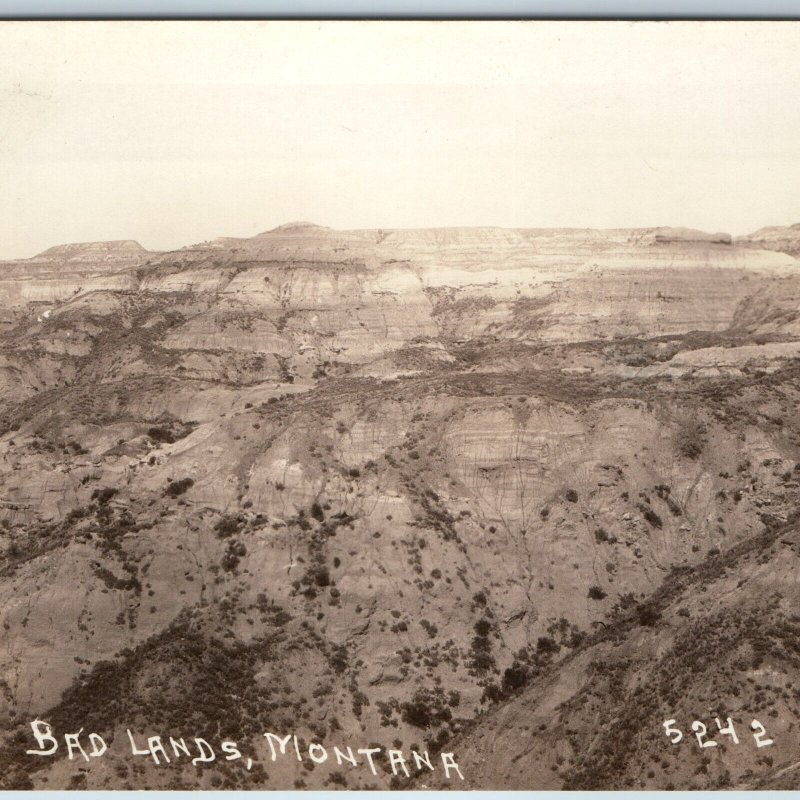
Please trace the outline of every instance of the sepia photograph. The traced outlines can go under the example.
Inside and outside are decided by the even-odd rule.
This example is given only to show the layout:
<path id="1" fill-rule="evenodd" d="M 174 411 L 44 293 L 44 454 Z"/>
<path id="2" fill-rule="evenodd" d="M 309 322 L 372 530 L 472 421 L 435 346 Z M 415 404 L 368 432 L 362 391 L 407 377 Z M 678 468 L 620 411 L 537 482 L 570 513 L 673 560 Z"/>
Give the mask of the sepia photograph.
<path id="1" fill-rule="evenodd" d="M 800 23 L 741 21 L 106 21 L 0 21 L 0 790 L 800 790 L 800 34 Z"/>

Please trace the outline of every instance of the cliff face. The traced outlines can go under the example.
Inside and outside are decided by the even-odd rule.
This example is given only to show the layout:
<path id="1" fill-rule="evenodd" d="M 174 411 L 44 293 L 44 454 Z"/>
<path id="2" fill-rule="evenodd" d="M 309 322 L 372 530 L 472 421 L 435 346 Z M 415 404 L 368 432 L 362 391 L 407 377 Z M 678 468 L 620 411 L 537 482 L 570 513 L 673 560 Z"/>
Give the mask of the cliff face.
<path id="1" fill-rule="evenodd" d="M 362 362 L 419 339 L 465 339 L 477 334 L 526 340 L 576 341 L 617 336 L 684 333 L 692 329 L 721 330 L 731 326 L 738 304 L 781 275 L 795 286 L 796 261 L 784 252 L 721 243 L 720 237 L 672 229 L 603 231 L 471 229 L 360 231 L 339 231 L 303 223 L 283 226 L 249 239 L 223 239 L 164 254 L 150 254 L 133 242 L 97 243 L 54 247 L 32 260 L 0 265 L 0 292 L 7 326 L 24 316 L 28 302 L 50 303 L 59 314 L 69 311 L 69 302 L 105 291 L 131 291 L 160 295 L 187 291 L 229 314 L 254 315 L 273 312 L 282 326 L 274 351 L 316 347 L 321 361 Z"/>
<path id="2" fill-rule="evenodd" d="M 682 599 L 699 625 L 713 613 L 765 613 L 755 595 L 771 581 L 772 557 L 760 550 L 752 583 L 734 586 L 735 565 L 713 577 L 714 604 L 704 607 L 696 579 L 714 558 L 786 524 L 799 499 L 800 391 L 793 299 L 800 291 L 794 257 L 783 252 L 657 229 L 604 231 L 475 229 L 344 231 L 295 222 L 249 239 L 220 239 L 168 253 L 139 252 L 134 242 L 71 246 L 0 267 L 4 327 L 0 335 L 0 641 L 0 721 L 10 737 L 28 735 L 27 722 L 36 714 L 65 728 L 122 736 L 127 726 L 148 734 L 237 738 L 269 775 L 218 764 L 201 774 L 188 763 L 165 770 L 110 755 L 77 778 L 89 787 L 156 786 L 389 786 L 392 771 L 312 769 L 265 760 L 263 731 L 331 744 L 448 747 L 464 759 L 473 788 L 588 786 L 593 761 L 580 756 L 555 708 L 569 698 L 588 737 L 597 709 L 581 700 L 597 682 L 595 661 L 625 658 L 625 690 L 606 710 L 622 714 L 640 680 L 654 681 L 668 666 L 663 654 L 690 634 L 664 604 L 652 626 L 620 621 L 622 612 L 638 613 L 680 569 Z M 21 758 L 16 744 L 3 750 L 3 785 L 67 786 L 75 765 Z M 601 785 L 688 786 L 674 768 L 649 771 L 630 760 L 607 764 L 597 749 Z M 531 714 L 548 732 L 535 739 L 536 767 L 520 771 L 514 744 L 501 759 L 487 744 L 505 724 L 523 726 Z M 786 563 L 775 561 L 775 581 L 788 583 Z M 789 605 L 769 606 L 777 626 Z M 620 635 L 613 642 L 597 633 L 612 626 Z M 790 758 L 790 737 L 774 765 Z M 613 719 L 597 718 L 616 737 Z"/>

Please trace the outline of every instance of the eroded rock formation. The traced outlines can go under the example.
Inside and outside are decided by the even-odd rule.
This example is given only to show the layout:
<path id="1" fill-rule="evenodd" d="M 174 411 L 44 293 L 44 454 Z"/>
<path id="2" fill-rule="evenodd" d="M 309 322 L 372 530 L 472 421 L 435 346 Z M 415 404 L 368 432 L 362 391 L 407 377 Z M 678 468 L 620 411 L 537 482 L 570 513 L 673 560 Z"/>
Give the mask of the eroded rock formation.
<path id="1" fill-rule="evenodd" d="M 68 245 L 0 266 L 0 575 L 0 720 L 9 738 L 1 773 L 7 786 L 264 786 L 399 786 L 387 763 L 379 772 L 269 762 L 264 731 L 326 743 L 380 742 L 462 753 L 472 788 L 611 785 L 616 778 L 656 789 L 677 781 L 676 770 L 584 755 L 559 716 L 564 701 L 583 732 L 601 712 L 584 698 L 597 685 L 599 661 L 627 671 L 615 714 L 627 714 L 638 684 L 670 666 L 664 659 L 713 614 L 764 613 L 764 589 L 776 580 L 784 598 L 768 612 L 778 628 L 793 600 L 787 544 L 774 556 L 765 537 L 791 525 L 800 493 L 800 382 L 797 323 L 798 263 L 781 236 L 747 240 L 666 229 L 594 231 L 473 229 L 346 231 L 296 222 L 246 239 L 223 238 L 167 253 L 148 253 L 133 241 Z M 74 762 L 25 759 L 18 745 L 32 716 L 121 740 L 126 725 L 144 733 L 236 738 L 260 768 L 218 762 L 199 774 L 189 761 L 162 768 L 113 753 L 78 774 Z M 547 730 L 531 744 L 535 768 L 519 769 L 517 743 L 496 754 L 492 736 L 536 724 Z M 798 734 L 782 728 L 774 770 L 790 758 Z M 738 638 L 724 653 L 730 671 L 743 646 Z M 702 570 L 714 603 L 703 607 Z M 639 618 L 658 597 L 658 618 Z M 747 780 L 725 760 L 731 782 Z M 618 723 L 598 717 L 611 738 Z"/>

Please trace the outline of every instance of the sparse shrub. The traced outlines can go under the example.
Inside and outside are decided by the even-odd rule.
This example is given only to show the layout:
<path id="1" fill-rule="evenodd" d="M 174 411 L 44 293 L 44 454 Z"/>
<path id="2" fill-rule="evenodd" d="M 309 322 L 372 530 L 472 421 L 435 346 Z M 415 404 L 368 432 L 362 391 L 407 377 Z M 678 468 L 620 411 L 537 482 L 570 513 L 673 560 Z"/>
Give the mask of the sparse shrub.
<path id="1" fill-rule="evenodd" d="M 552 637 L 546 636 L 540 636 L 537 641 L 537 650 L 542 653 L 556 653 L 561 648 Z"/>
<path id="2" fill-rule="evenodd" d="M 618 541 L 616 537 L 609 534 L 604 528 L 600 527 L 594 530 L 594 537 L 598 543 L 605 543 L 614 544 Z"/>
<path id="3" fill-rule="evenodd" d="M 183 494 L 195 484 L 192 478 L 185 478 L 180 480 L 169 483 L 164 492 L 165 495 L 174 498 Z"/>
<path id="4" fill-rule="evenodd" d="M 637 610 L 637 615 L 639 624 L 645 627 L 654 627 L 660 619 L 660 613 L 653 605 L 643 604 Z"/>
<path id="5" fill-rule="evenodd" d="M 689 459 L 696 460 L 703 452 L 706 442 L 706 426 L 700 421 L 693 418 L 687 418 L 681 422 L 675 436 L 675 444 L 677 449 L 680 454 Z"/>
<path id="6" fill-rule="evenodd" d="M 325 567 L 319 567 L 314 571 L 313 578 L 315 584 L 320 587 L 326 587 L 331 584 L 329 570 Z"/>
<path id="7" fill-rule="evenodd" d="M 449 697 L 445 695 L 444 691 L 440 686 L 435 689 L 418 689 L 410 701 L 405 702 L 400 705 L 401 713 L 401 719 L 408 724 L 426 730 L 432 727 L 450 722 L 453 716 L 449 706 L 459 704 L 452 692 Z"/>
<path id="8" fill-rule="evenodd" d="M 506 696 L 523 688 L 528 683 L 530 676 L 529 670 L 525 666 L 515 662 L 512 666 L 506 669 L 503 674 L 502 683 L 502 693 Z"/>
<path id="9" fill-rule="evenodd" d="M 644 518 L 652 527 L 660 529 L 663 525 L 663 522 L 660 516 L 651 508 L 640 503 L 638 506 Z"/>
<path id="10" fill-rule="evenodd" d="M 473 603 L 478 606 L 487 606 L 487 599 L 486 595 L 484 591 L 479 591 L 473 595 Z"/>
<path id="11" fill-rule="evenodd" d="M 214 524 L 214 530 L 220 538 L 226 538 L 240 531 L 244 524 L 244 519 L 238 516 L 224 515 Z"/>
<path id="12" fill-rule="evenodd" d="M 470 659 L 470 668 L 476 673 L 484 673 L 495 668 L 496 663 L 491 651 L 491 643 L 489 636 L 492 629 L 491 623 L 487 619 L 483 618 L 473 626 L 477 634 L 473 639 L 471 644 Z"/>
<path id="13" fill-rule="evenodd" d="M 169 426 L 165 425 L 154 426 L 148 429 L 147 434 L 151 441 L 158 443 L 170 444 L 183 438 L 190 434 L 197 426 L 197 422 L 178 422 L 176 421 Z"/>
<path id="14" fill-rule="evenodd" d="M 420 620 L 420 624 L 426 631 L 430 638 L 435 638 L 438 632 L 437 626 L 426 619 Z"/>
<path id="15" fill-rule="evenodd" d="M 340 771 L 335 771 L 329 775 L 329 782 L 333 785 L 337 785 L 345 788 L 348 786 L 346 776 Z"/>
<path id="16" fill-rule="evenodd" d="M 152 427 L 148 429 L 147 434 L 152 441 L 160 443 L 174 443 L 176 440 L 172 431 L 164 427 Z"/>
<path id="17" fill-rule="evenodd" d="M 594 585 L 589 588 L 588 593 L 588 597 L 595 600 L 601 600 L 607 597 L 607 593 L 603 591 L 600 587 Z"/>
<path id="18" fill-rule="evenodd" d="M 234 540 L 229 543 L 220 565 L 227 571 L 233 571 L 238 565 L 241 558 L 245 556 L 247 551 L 244 544 Z"/>
<path id="19" fill-rule="evenodd" d="M 106 505 L 112 497 L 113 498 L 118 492 L 118 490 L 110 487 L 106 487 L 101 489 L 95 489 L 90 498 L 97 501 L 98 505 Z"/>

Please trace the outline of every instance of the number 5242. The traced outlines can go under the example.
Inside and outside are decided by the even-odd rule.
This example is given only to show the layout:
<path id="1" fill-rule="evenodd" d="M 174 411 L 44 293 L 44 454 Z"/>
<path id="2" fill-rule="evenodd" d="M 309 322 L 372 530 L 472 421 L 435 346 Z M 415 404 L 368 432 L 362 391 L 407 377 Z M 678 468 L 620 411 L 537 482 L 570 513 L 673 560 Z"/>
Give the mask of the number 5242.
<path id="1" fill-rule="evenodd" d="M 713 739 L 707 737 L 708 730 L 705 724 L 698 720 L 691 722 L 691 728 L 701 748 L 717 747 L 719 743 Z M 764 725 L 754 718 L 750 724 L 753 738 L 758 748 L 773 745 L 773 739 L 768 738 Z M 716 727 L 719 732 L 720 736 L 728 736 L 735 745 L 740 743 L 733 721 L 728 716 L 725 726 L 719 718 L 715 718 Z M 672 744 L 677 744 L 683 740 L 685 734 L 676 726 L 676 719 L 669 719 L 662 724 Z"/>

